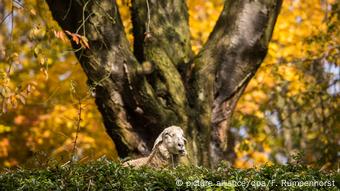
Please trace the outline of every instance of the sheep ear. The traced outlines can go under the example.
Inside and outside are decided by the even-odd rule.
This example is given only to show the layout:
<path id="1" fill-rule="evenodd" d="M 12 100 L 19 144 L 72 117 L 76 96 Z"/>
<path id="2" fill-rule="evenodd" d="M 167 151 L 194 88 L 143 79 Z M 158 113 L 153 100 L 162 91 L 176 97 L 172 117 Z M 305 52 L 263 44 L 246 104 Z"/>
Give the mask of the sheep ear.
<path id="1" fill-rule="evenodd" d="M 161 144 L 163 140 L 162 139 L 163 133 L 161 133 L 157 138 L 154 143 L 152 150 L 154 150 L 156 146 L 160 144 L 160 142 Z"/>
<path id="2" fill-rule="evenodd" d="M 183 138 L 185 143 L 187 143 L 187 140 L 184 136 Z"/>

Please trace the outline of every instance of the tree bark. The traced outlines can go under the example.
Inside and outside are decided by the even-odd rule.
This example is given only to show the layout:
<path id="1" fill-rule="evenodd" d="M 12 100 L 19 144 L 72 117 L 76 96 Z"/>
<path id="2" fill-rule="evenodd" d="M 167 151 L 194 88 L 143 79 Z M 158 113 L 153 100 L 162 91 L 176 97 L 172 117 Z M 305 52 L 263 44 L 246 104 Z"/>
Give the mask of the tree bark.
<path id="1" fill-rule="evenodd" d="M 193 164 L 215 167 L 219 161 L 227 159 L 233 160 L 233 141 L 228 136 L 230 129 L 232 114 L 240 96 L 262 62 L 267 52 L 267 47 L 283 0 L 226 0 L 224 8 L 217 22 L 215 27 L 203 49 L 195 57 L 191 49 L 187 7 L 184 0 L 133 0 L 131 8 L 134 39 L 134 52 L 132 52 L 126 37 L 116 2 L 108 0 L 46 0 L 53 16 L 63 30 L 85 36 L 91 48 L 83 48 L 75 42 L 70 40 L 80 63 L 88 78 L 88 84 L 95 92 L 96 103 L 101 114 L 108 133 L 115 143 L 119 156 L 123 158 L 129 155 L 143 155 L 148 154 L 158 134 L 167 126 L 176 125 L 182 126 L 188 138 L 188 160 Z"/>

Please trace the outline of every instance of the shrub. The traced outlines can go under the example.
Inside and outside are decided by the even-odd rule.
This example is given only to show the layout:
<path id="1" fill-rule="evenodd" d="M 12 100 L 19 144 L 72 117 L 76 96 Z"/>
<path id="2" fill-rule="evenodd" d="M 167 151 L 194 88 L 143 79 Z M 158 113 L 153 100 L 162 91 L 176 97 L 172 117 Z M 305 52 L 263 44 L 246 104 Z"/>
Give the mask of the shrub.
<path id="1" fill-rule="evenodd" d="M 340 172 L 324 172 L 298 164 L 278 165 L 265 166 L 251 169 L 240 169 L 228 168 L 222 164 L 215 170 L 207 169 L 202 167 L 184 166 L 180 166 L 174 169 L 169 169 L 157 170 L 145 167 L 136 170 L 130 168 L 122 167 L 121 164 L 115 163 L 102 158 L 102 159 L 86 164 L 80 164 L 50 167 L 46 169 L 24 170 L 9 171 L 0 175 L 0 190 L 335 190 L 340 190 Z"/>

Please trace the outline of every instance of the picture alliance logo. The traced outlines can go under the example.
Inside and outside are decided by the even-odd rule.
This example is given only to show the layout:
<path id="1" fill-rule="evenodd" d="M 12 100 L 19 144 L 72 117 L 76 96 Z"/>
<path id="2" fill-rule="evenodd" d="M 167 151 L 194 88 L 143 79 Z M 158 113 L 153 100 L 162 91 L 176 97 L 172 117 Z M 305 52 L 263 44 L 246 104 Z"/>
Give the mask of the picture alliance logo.
<path id="1" fill-rule="evenodd" d="M 333 180 L 321 181 L 303 181 L 285 180 L 277 181 L 273 180 L 265 181 L 245 181 L 247 180 L 239 181 L 235 180 L 227 181 L 220 181 L 214 182 L 206 180 L 200 180 L 184 181 L 180 179 L 176 179 L 176 186 L 181 187 L 183 186 L 188 187 L 200 187 L 202 188 L 215 186 L 213 187 L 229 187 L 234 188 L 236 187 L 248 189 L 246 188 L 262 188 L 260 187 L 266 188 L 275 186 L 294 187 L 334 187 L 335 185 L 335 181 Z"/>
<path id="2" fill-rule="evenodd" d="M 237 187 L 248 188 L 249 186 L 254 187 L 266 187 L 274 185 L 275 181 L 274 180 L 266 182 L 267 181 L 238 181 L 234 180 L 230 181 L 218 181 L 214 183 L 214 182 L 206 180 L 201 180 L 185 181 L 178 179 L 176 179 L 176 186 L 197 187 L 201 187 L 201 188 L 214 186 L 219 187 Z"/>

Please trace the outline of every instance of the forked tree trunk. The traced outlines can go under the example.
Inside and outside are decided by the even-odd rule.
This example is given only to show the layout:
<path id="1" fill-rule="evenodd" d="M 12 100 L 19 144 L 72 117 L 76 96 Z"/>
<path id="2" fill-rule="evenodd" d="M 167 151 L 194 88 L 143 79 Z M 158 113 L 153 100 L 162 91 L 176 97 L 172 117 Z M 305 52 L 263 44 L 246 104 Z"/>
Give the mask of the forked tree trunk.
<path id="1" fill-rule="evenodd" d="M 88 84 L 96 93 L 96 103 L 102 115 L 107 132 L 115 143 L 119 156 L 123 158 L 129 155 L 144 155 L 149 153 L 155 139 L 164 128 L 171 125 L 178 125 L 184 128 L 188 141 L 188 160 L 193 164 L 208 166 L 215 166 L 219 161 L 227 159 L 233 160 L 233 140 L 228 138 L 228 133 L 234 108 L 238 100 L 249 81 L 254 75 L 266 55 L 268 44 L 283 0 L 226 0 L 223 10 L 217 23 L 206 44 L 198 54 L 194 55 L 191 49 L 187 7 L 184 0 L 132 0 L 131 6 L 134 40 L 133 52 L 126 37 L 116 2 L 112 0 L 46 0 L 53 16 L 63 30 L 86 36 L 90 45 L 89 49 L 82 48 L 71 40 L 76 55 L 83 69 L 88 77 Z"/>

